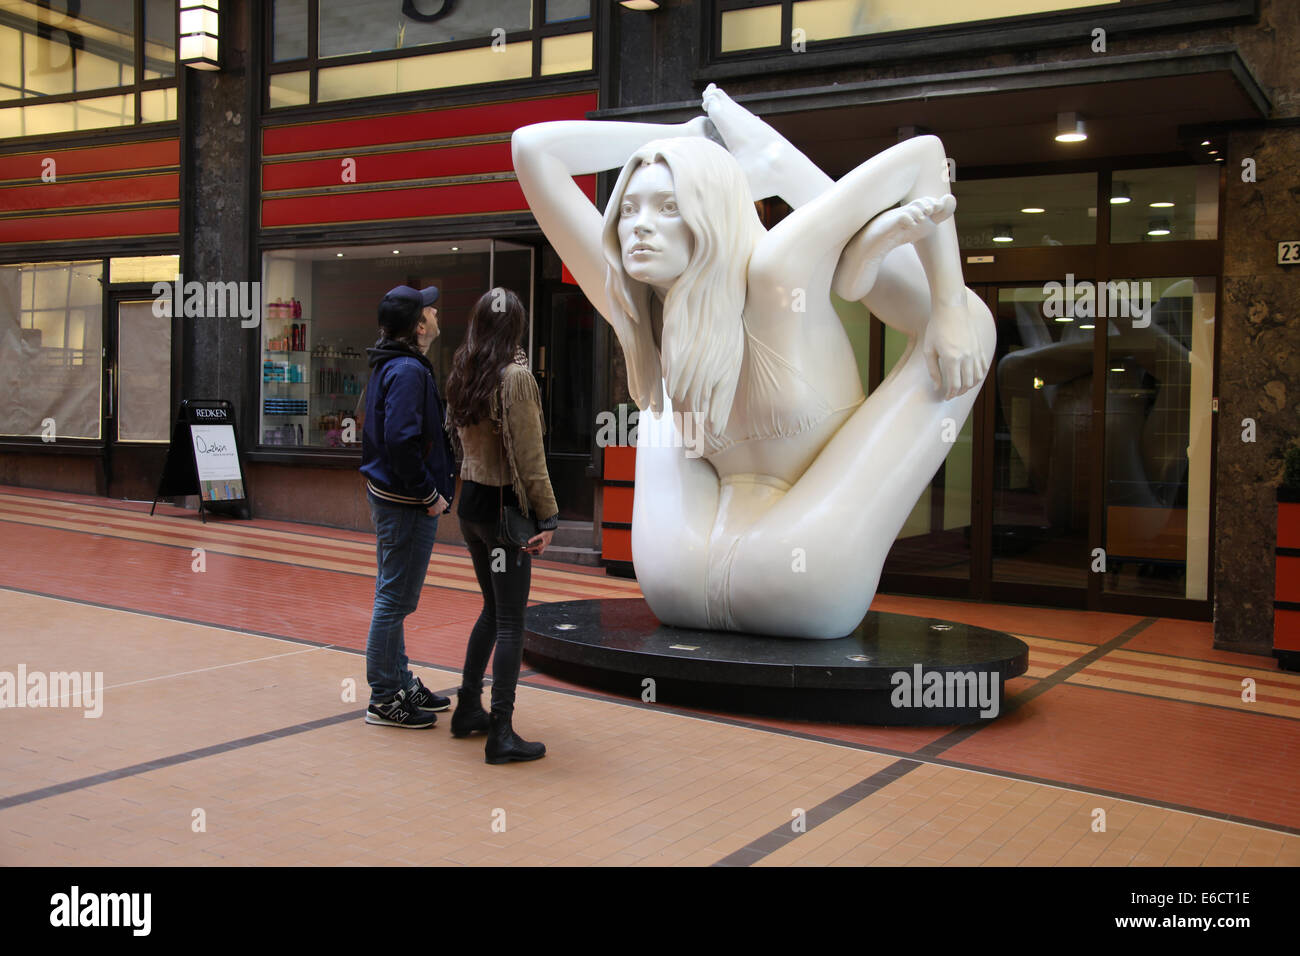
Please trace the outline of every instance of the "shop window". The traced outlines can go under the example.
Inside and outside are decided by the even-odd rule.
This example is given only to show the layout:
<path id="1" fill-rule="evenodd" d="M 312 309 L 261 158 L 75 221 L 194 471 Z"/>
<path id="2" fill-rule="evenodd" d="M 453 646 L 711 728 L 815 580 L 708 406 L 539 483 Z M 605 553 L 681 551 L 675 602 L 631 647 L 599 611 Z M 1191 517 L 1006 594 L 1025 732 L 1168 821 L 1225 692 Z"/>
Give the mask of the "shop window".
<path id="1" fill-rule="evenodd" d="M 721 16 L 721 52 L 726 53 L 781 45 L 781 8 L 778 3 L 770 6 L 724 11 Z"/>
<path id="2" fill-rule="evenodd" d="M 298 72 L 274 74 L 269 77 L 269 99 L 268 106 L 271 108 L 302 105 L 310 102 L 310 71 L 300 71 Z"/>
<path id="3" fill-rule="evenodd" d="M 802 29 L 807 40 L 813 41 L 874 34 L 1023 15 L 1050 13 L 1065 10 L 1118 4 L 1122 0 L 983 0 L 978 4 L 955 4 L 948 0 L 796 0 L 793 4 L 793 29 Z"/>
<path id="4" fill-rule="evenodd" d="M 1097 177 L 1095 173 L 1072 174 L 957 181 L 950 184 L 958 202 L 956 219 L 962 249 L 1013 248 L 1062 245 L 1090 245 L 1097 242 Z"/>
<path id="5" fill-rule="evenodd" d="M 594 69 L 594 32 L 589 28 L 594 9 L 591 0 L 504 0 L 491 4 L 446 3 L 410 4 L 394 0 L 275 0 L 270 13 L 271 48 L 268 59 L 267 109 L 491 83 L 590 72 Z M 313 19 L 318 24 L 315 38 L 308 31 Z"/>
<path id="6" fill-rule="evenodd" d="M 164 0 L 146 0 L 140 7 L 143 23 L 136 23 L 137 5 L 109 0 L 84 0 L 57 8 L 48 4 L 16 3 L 0 24 L 0 101 L 14 104 L 0 108 L 0 137 L 44 135 L 175 119 L 175 4 Z M 144 69 L 137 75 L 136 58 L 142 59 Z M 59 102 L 41 103 L 40 99 L 56 97 Z"/>
<path id="7" fill-rule="evenodd" d="M 272 58 L 274 62 L 290 61 L 308 57 L 308 41 L 309 19 L 308 0 L 275 0 L 273 11 L 272 42 Z"/>
<path id="8" fill-rule="evenodd" d="M 454 353 L 464 339 L 472 306 L 494 281 L 515 291 L 531 308 L 532 250 L 489 240 L 268 251 L 263 255 L 260 444 L 267 446 L 304 446 L 318 448 L 360 448 L 364 388 L 370 375 L 366 352 L 377 341 L 377 307 L 384 293 L 397 285 L 436 286 L 442 291 L 437 305 L 440 334 L 427 353 L 442 385 L 446 380 Z"/>
<path id="9" fill-rule="evenodd" d="M 407 58 L 385 60 L 320 69 L 318 81 L 318 101 L 322 102 L 524 78 L 532 73 L 531 42 L 508 43 L 502 48 L 480 47 Z"/>
<path id="10" fill-rule="evenodd" d="M 428 13 L 408 13 L 402 3 L 391 0 L 318 0 L 318 32 L 320 58 L 404 49 L 452 41 L 492 37 L 495 30 L 503 30 L 508 34 L 529 30 L 532 25 L 532 0 L 495 0 L 491 3 L 447 3 L 426 5 L 439 8 Z"/>
<path id="11" fill-rule="evenodd" d="M 542 38 L 542 52 L 541 75 L 549 75 L 589 71 L 592 67 L 592 33 L 582 33 Z"/>
<path id="12" fill-rule="evenodd" d="M 591 12 L 589 0 L 546 0 L 546 8 L 545 18 L 547 23 L 553 23 L 577 20 L 588 19 Z"/>
<path id="13" fill-rule="evenodd" d="M 109 284 L 168 282 L 173 282 L 180 271 L 178 255 L 163 255 L 161 256 L 117 257 L 109 260 Z"/>
<path id="14" fill-rule="evenodd" d="M 0 325 L 0 435 L 39 437 L 52 433 L 56 439 L 100 439 L 101 433 L 102 260 L 0 266 Z"/>
<path id="15" fill-rule="evenodd" d="M 1108 282 L 1106 286 L 1126 292 L 1127 310 L 1109 307 L 1106 378 L 1105 590 L 1113 592 L 1203 600 L 1207 598 L 1214 354 L 1215 279 L 1208 276 Z"/>
<path id="16" fill-rule="evenodd" d="M 1135 170 L 1117 170 L 1112 174 L 1111 217 L 1111 241 L 1115 243 L 1154 242 L 1182 240 L 1215 240 L 1218 233 L 1219 167 L 1207 165 Z"/>

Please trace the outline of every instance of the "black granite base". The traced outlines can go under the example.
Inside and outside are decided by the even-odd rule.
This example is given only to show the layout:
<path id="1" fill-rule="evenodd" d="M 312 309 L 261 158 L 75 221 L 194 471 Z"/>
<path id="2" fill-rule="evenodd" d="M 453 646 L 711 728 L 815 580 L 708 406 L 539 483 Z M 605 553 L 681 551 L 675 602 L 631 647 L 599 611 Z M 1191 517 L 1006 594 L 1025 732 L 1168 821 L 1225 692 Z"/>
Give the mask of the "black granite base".
<path id="1" fill-rule="evenodd" d="M 661 625 L 642 598 L 559 602 L 529 608 L 526 621 L 525 660 L 538 671 L 578 684 L 637 698 L 719 711 L 841 723 L 895 725 L 949 725 L 992 719 L 1002 713 L 1005 681 L 1024 673 L 1028 665 L 1028 645 L 1006 633 L 935 619 L 870 611 L 852 635 L 834 640 L 812 640 L 681 629 Z"/>

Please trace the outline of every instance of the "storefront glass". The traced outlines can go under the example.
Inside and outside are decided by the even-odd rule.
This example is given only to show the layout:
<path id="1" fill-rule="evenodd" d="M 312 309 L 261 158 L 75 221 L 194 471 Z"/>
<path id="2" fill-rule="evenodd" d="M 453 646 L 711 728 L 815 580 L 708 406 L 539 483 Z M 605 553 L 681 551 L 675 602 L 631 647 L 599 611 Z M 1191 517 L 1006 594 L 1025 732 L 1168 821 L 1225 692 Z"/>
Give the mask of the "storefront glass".
<path id="1" fill-rule="evenodd" d="M 1091 245 L 1097 242 L 1097 175 L 1093 173 L 1068 174 L 973 180 L 958 179 L 950 185 L 958 203 L 957 219 L 960 245 L 963 249 L 1014 248 L 1067 245 Z"/>
<path id="2" fill-rule="evenodd" d="M 997 289 L 997 346 L 991 376 L 996 388 L 993 459 L 992 572 L 993 581 L 1085 589 L 1090 568 L 1089 535 L 1089 464 L 1098 451 L 1092 429 L 1093 345 L 1097 321 L 1086 308 L 1074 308 L 1083 291 L 1065 301 L 1039 284 Z"/>
<path id="3" fill-rule="evenodd" d="M 1112 175 L 1111 204 L 1111 243 L 1121 243 L 1216 239 L 1218 234 L 1219 169 L 1216 164 L 1152 169 L 1116 170 Z"/>
<path id="4" fill-rule="evenodd" d="M 445 13 L 409 14 L 406 6 L 391 0 L 319 0 L 318 54 L 323 58 L 410 48 L 438 43 L 492 36 L 497 29 L 510 33 L 529 29 L 532 25 L 532 0 L 495 0 L 489 3 L 442 4 Z"/>
<path id="5" fill-rule="evenodd" d="M 53 441 L 66 438 L 97 439 L 101 438 L 102 260 L 0 266 L 0 435 L 27 436 Z"/>
<path id="6" fill-rule="evenodd" d="M 263 255 L 263 336 L 260 435 L 262 445 L 328 448 L 360 448 L 360 432 L 355 426 L 369 372 L 365 350 L 375 344 L 377 306 L 386 291 L 403 284 L 418 288 L 434 285 L 442 291 L 437 305 L 440 335 L 427 353 L 442 384 L 446 381 L 454 352 L 464 340 L 470 311 L 478 298 L 494 284 L 512 288 L 531 309 L 532 252 L 527 248 L 490 240 L 270 251 Z"/>
<path id="7" fill-rule="evenodd" d="M 1129 281 L 1130 300 L 1138 297 L 1143 307 L 1110 320 L 1107 339 L 1105 537 L 1106 563 L 1105 590 L 1115 592 L 1206 599 L 1208 579 L 1211 428 L 1215 286 L 1212 276 Z"/>

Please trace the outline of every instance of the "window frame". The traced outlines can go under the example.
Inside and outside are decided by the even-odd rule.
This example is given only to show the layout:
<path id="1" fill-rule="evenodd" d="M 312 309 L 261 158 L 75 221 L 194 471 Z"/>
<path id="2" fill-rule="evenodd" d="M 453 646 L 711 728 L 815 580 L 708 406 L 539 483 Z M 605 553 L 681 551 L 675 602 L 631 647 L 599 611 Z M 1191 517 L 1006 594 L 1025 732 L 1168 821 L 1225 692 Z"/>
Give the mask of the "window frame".
<path id="1" fill-rule="evenodd" d="M 132 96 L 134 116 L 132 123 L 87 130 L 64 130 L 57 133 L 39 135 L 49 138 L 117 130 L 130 130 L 143 125 L 158 125 L 177 122 L 177 119 L 144 122 L 142 118 L 142 93 L 156 90 L 177 89 L 177 112 L 179 118 L 180 110 L 179 76 L 183 66 L 175 59 L 177 50 L 173 47 L 173 72 L 171 76 L 144 80 L 145 0 L 131 0 L 134 20 L 133 64 L 134 82 L 113 87 L 29 97 L 21 97 L 11 100 L 0 101 L 0 110 L 88 100 L 113 96 Z M 28 134 L 24 136 L 0 138 L 0 143 L 17 142 L 37 134 Z M 179 44 L 179 19 L 173 19 L 177 24 L 177 44 Z"/>
<path id="2" fill-rule="evenodd" d="M 696 80 L 717 80 L 752 75 L 755 71 L 784 73 L 800 70 L 871 66 L 901 62 L 933 61 L 960 55 L 981 55 L 1028 47 L 1043 48 L 1089 42 L 1092 30 L 1100 25 L 1112 36 L 1159 29 L 1185 29 L 1234 22 L 1258 21 L 1260 0 L 1122 0 L 1119 4 L 984 20 L 808 42 L 804 52 L 796 54 L 789 49 L 794 0 L 712 0 L 699 8 L 700 60 Z M 774 5 L 781 8 L 781 42 L 774 46 L 727 53 L 720 52 L 722 12 Z"/>
<path id="3" fill-rule="evenodd" d="M 263 5 L 262 20 L 265 42 L 263 52 L 263 75 L 261 103 L 264 114 L 277 116 L 289 111 L 328 108 L 338 105 L 379 101 L 394 98 L 490 89 L 507 89 L 512 84 L 534 86 L 539 82 L 566 81 L 597 76 L 599 68 L 599 42 L 602 37 L 603 5 L 592 0 L 589 18 L 545 23 L 545 0 L 532 0 L 532 28 L 506 33 L 506 44 L 525 41 L 531 42 L 531 72 L 523 78 L 418 90 L 402 90 L 376 96 L 319 100 L 319 77 L 321 69 L 396 60 L 433 54 L 490 47 L 494 41 L 492 35 L 377 52 L 325 57 L 319 56 L 319 0 L 307 0 L 307 55 L 293 60 L 274 61 L 274 0 Z M 592 34 L 592 68 L 587 71 L 550 75 L 541 74 L 542 41 L 547 38 L 585 33 Z M 278 74 L 308 72 L 309 102 L 290 106 L 271 107 L 269 98 L 270 82 Z"/>

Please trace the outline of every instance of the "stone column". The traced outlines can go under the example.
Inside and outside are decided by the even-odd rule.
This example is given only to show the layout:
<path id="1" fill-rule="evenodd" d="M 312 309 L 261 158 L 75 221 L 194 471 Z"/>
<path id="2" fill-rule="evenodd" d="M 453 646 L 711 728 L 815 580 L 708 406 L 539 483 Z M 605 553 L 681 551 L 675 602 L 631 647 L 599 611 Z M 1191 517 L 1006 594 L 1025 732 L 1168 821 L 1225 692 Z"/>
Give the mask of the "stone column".
<path id="1" fill-rule="evenodd" d="M 1218 423 L 1215 533 L 1215 647 L 1269 654 L 1272 638 L 1276 520 L 1275 490 L 1281 479 L 1283 450 L 1292 439 L 1300 438 L 1300 266 L 1277 265 L 1277 241 L 1300 238 L 1300 184 L 1296 176 L 1296 158 L 1300 153 L 1300 127 L 1275 126 L 1233 133 L 1229 141 L 1226 196 L 1224 204 L 1224 271 L 1218 364 L 1220 408 Z M 1243 181 L 1243 160 L 1254 160 L 1255 182 Z"/>
<path id="2" fill-rule="evenodd" d="M 221 5 L 221 70 L 205 71 L 182 67 L 181 154 L 182 184 L 180 227 L 181 269 L 186 282 L 239 282 L 260 280 L 252 250 L 255 208 L 252 202 L 253 165 L 250 138 L 256 134 L 256 117 L 249 114 L 260 99 L 260 69 L 257 63 L 260 10 L 248 0 L 229 0 Z M 227 399 L 234 404 L 239 423 L 244 424 L 245 397 L 253 401 L 245 349 L 256 350 L 260 328 L 242 329 L 239 317 L 210 318 L 205 316 L 181 319 L 181 393 L 186 398 Z M 252 437 L 242 428 L 241 437 L 246 442 Z"/>

